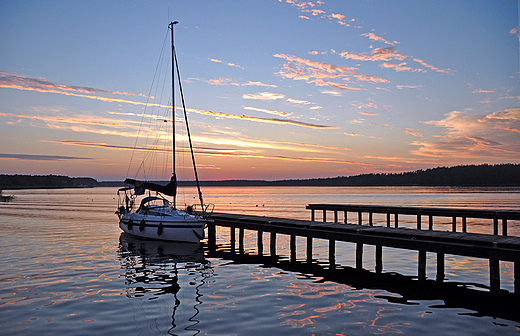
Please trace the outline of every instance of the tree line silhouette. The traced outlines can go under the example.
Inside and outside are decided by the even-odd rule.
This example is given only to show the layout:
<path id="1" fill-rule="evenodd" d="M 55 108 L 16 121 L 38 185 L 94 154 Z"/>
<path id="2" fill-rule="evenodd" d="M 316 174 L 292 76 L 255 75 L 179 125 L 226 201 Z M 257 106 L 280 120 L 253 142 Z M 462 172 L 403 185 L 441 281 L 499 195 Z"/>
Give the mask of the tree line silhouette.
<path id="1" fill-rule="evenodd" d="M 331 178 L 301 179 L 267 181 L 263 180 L 235 180 L 213 181 L 201 181 L 201 185 L 208 186 L 520 186 L 520 164 L 504 164 L 490 165 L 486 164 L 480 165 L 471 165 L 448 167 L 440 167 L 409 172 L 393 173 L 373 173 L 348 176 L 340 176 Z M 39 188 L 63 188 L 108 186 L 115 187 L 124 185 L 122 181 L 99 182 L 93 178 L 85 177 L 73 177 L 53 175 L 0 175 L 0 189 Z M 179 185 L 194 185 L 195 181 L 179 181 Z"/>

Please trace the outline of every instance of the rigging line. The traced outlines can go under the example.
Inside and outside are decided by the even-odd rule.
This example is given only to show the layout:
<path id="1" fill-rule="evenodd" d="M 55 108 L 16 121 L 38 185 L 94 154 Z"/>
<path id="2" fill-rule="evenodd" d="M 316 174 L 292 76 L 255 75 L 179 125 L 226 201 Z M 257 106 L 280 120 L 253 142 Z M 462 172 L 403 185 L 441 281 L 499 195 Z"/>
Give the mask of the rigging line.
<path id="1" fill-rule="evenodd" d="M 130 169 L 132 164 L 133 158 L 136 151 L 137 145 L 138 140 L 140 135 L 146 112 L 146 109 L 149 103 L 151 94 L 154 84 L 156 80 L 157 74 L 161 60 L 163 56 L 167 38 L 168 37 L 168 33 L 166 33 L 163 43 L 163 46 L 161 50 L 159 59 L 157 63 L 156 67 L 150 88 L 149 93 L 147 97 L 145 105 L 145 109 L 144 109 L 136 138 L 132 152 L 129 164 L 127 169 L 126 176 L 127 178 L 129 175 Z"/>
<path id="2" fill-rule="evenodd" d="M 201 210 L 204 211 L 203 196 L 200 187 L 194 154 L 191 137 L 188 121 L 186 109 L 183 92 L 181 82 L 180 72 L 178 66 L 177 57 L 174 50 L 174 54 L 175 65 L 177 72 L 177 76 L 179 84 L 179 88 L 182 104 L 187 134 L 190 147 L 191 155 L 194 171 L 196 182 L 199 198 L 201 205 Z"/>

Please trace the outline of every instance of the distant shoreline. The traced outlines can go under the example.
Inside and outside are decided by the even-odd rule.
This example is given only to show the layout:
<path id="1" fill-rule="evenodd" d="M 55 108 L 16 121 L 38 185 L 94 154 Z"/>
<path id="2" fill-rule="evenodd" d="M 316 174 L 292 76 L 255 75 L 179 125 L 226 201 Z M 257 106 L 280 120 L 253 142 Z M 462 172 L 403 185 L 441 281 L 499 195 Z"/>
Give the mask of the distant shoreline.
<path id="1" fill-rule="evenodd" d="M 511 164 L 489 165 L 478 165 L 447 167 L 439 167 L 430 169 L 399 173 L 388 173 L 366 174 L 328 178 L 281 180 L 270 181 L 262 180 L 242 180 L 200 181 L 201 186 L 235 187 L 240 186 L 258 187 L 265 186 L 336 186 L 340 187 L 351 186 L 357 187 L 384 186 L 419 186 L 486 187 L 520 187 L 520 164 Z M 99 181 L 88 177 L 80 177 L 72 178 L 67 176 L 47 175 L 42 176 L 24 175 L 0 175 L 0 190 L 19 189 L 47 189 L 70 188 L 117 187 L 123 187 L 123 181 Z M 179 181 L 178 186 L 196 186 L 195 181 Z M 165 185 L 168 181 L 154 181 Z"/>

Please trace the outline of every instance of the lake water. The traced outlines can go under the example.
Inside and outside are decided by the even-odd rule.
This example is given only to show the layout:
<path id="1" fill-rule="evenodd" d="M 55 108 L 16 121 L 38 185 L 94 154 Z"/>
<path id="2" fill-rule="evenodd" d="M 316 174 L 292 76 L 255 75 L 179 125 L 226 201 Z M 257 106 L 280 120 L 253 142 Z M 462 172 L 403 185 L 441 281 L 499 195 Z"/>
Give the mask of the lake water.
<path id="1" fill-rule="evenodd" d="M 453 291 L 439 290 L 433 284 L 436 273 L 436 255 L 427 254 L 427 284 L 417 282 L 417 252 L 383 248 L 383 278 L 374 277 L 374 249 L 366 245 L 364 255 L 365 276 L 351 271 L 355 265 L 355 244 L 337 242 L 336 257 L 339 272 L 327 273 L 328 243 L 317 239 L 314 243 L 313 265 L 305 265 L 305 239 L 297 238 L 297 262 L 289 261 L 288 237 L 277 237 L 277 260 L 258 257 L 256 232 L 245 231 L 245 255 L 232 254 L 229 244 L 229 229 L 218 228 L 217 250 L 212 252 L 204 242 L 200 245 L 177 244 L 140 240 L 121 234 L 114 211 L 117 205 L 116 188 L 90 189 L 28 190 L 3 191 L 5 195 L 16 195 L 12 202 L 0 203 L 0 327 L 4 335 L 340 335 L 383 334 L 428 335 L 503 335 L 520 333 L 520 312 L 496 309 L 484 301 L 488 294 L 489 268 L 487 260 L 446 255 L 445 268 L 446 284 L 453 284 Z M 204 187 L 205 202 L 215 204 L 215 211 L 303 219 L 311 218 L 305 206 L 311 203 L 329 203 L 449 207 L 483 209 L 520 210 L 520 188 L 462 188 L 383 187 L 379 188 L 279 187 Z M 500 262 L 501 289 L 513 292 L 514 270 L 512 263 Z M 468 232 L 492 233 L 492 222 L 468 219 Z M 520 236 L 520 223 L 511 220 L 508 224 L 508 234 Z M 177 198 L 180 204 L 197 203 L 190 192 Z M 435 223 L 435 229 L 447 230 L 451 229 L 451 218 Z M 402 226 L 411 225 L 412 219 L 403 218 Z M 265 233 L 265 250 L 269 248 L 269 235 Z"/>

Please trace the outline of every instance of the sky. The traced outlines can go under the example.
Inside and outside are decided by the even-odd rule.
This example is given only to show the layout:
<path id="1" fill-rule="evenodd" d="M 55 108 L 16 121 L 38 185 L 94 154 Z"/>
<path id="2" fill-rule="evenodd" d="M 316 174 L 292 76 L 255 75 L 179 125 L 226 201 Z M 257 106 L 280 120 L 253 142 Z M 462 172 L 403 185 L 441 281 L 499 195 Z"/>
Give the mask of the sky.
<path id="1" fill-rule="evenodd" d="M 167 70 L 160 70 L 169 57 L 168 23 L 176 19 L 175 45 L 200 180 L 254 179 L 275 180 L 347 176 L 368 173 L 389 173 L 456 165 L 520 163 L 520 113 L 518 0 L 446 0 L 428 1 L 406 0 L 346 0 L 302 1 L 298 0 L 88 1 L 43 1 L 5 0 L 0 2 L 0 174 L 17 174 L 87 176 L 103 181 L 135 177 L 153 179 L 169 178 L 172 159 L 144 159 L 147 148 L 164 153 L 163 139 L 169 139 L 164 121 L 170 120 L 162 110 L 170 91 L 153 86 L 154 82 L 170 85 Z M 191 157 L 179 153 L 177 165 L 181 178 L 193 179 L 188 169 Z M 186 153 L 186 135 L 176 120 L 177 146 Z M 176 116 L 181 117 L 180 99 L 176 98 Z M 152 176 L 150 163 L 161 169 Z"/>

